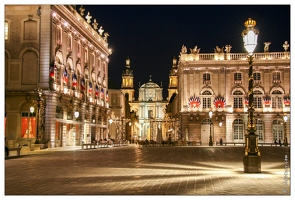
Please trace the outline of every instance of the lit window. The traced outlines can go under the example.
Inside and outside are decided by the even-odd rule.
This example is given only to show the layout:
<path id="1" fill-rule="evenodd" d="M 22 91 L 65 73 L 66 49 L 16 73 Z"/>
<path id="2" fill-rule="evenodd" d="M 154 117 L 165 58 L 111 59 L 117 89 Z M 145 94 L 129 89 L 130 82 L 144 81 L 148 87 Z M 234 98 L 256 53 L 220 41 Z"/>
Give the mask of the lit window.
<path id="1" fill-rule="evenodd" d="M 211 108 L 211 97 L 208 97 L 204 96 L 202 99 L 202 101 L 203 109 L 210 108 Z M 205 91 L 201 94 L 203 95 L 211 95 L 213 94 L 209 91 Z"/>
<path id="2" fill-rule="evenodd" d="M 9 25 L 7 21 L 5 21 L 5 40 L 8 40 L 9 30 L 9 26 L 8 28 Z"/>
<path id="3" fill-rule="evenodd" d="M 240 72 L 236 72 L 235 74 L 234 72 L 234 83 L 237 84 L 241 84 L 242 82 L 242 74 Z"/>
<path id="4" fill-rule="evenodd" d="M 263 125 L 263 121 L 260 119 L 256 119 L 256 132 L 258 135 L 258 140 L 264 140 L 263 133 L 264 132 Z"/>
<path id="5" fill-rule="evenodd" d="M 273 83 L 281 83 L 280 74 L 280 72 L 276 72 L 278 71 L 274 72 L 273 73 Z"/>
<path id="6" fill-rule="evenodd" d="M 272 100 L 271 104 L 272 102 L 272 108 L 283 108 L 283 101 L 282 92 L 278 90 L 274 90 L 272 93 L 272 95 L 273 95 L 271 99 Z"/>
<path id="7" fill-rule="evenodd" d="M 272 125 L 273 127 L 272 126 L 273 130 L 273 140 L 277 140 L 275 141 L 279 142 L 279 140 L 283 141 L 283 120 L 279 119 L 275 119 L 277 120 L 274 120 Z"/>
<path id="8" fill-rule="evenodd" d="M 259 72 L 254 72 L 253 75 L 253 79 L 254 83 L 259 84 L 261 83 L 261 73 Z"/>
<path id="9" fill-rule="evenodd" d="M 211 84 L 210 73 L 204 73 L 203 76 L 203 84 Z"/>
<path id="10" fill-rule="evenodd" d="M 233 93 L 234 97 L 234 108 L 243 108 L 243 95 L 242 97 L 243 93 L 240 91 L 238 90 Z"/>
<path id="11" fill-rule="evenodd" d="M 235 119 L 233 123 L 234 123 L 234 140 L 240 140 L 240 141 L 244 139 L 244 128 L 243 121 L 240 119 Z"/>
<path id="12" fill-rule="evenodd" d="M 34 112 L 35 113 L 26 112 L 22 112 L 21 127 L 21 138 L 35 138 L 36 136 L 36 113 Z"/>
<path id="13" fill-rule="evenodd" d="M 262 108 L 262 92 L 258 90 L 255 90 L 253 93 L 253 97 L 254 95 L 253 99 L 254 107 L 257 108 Z"/>

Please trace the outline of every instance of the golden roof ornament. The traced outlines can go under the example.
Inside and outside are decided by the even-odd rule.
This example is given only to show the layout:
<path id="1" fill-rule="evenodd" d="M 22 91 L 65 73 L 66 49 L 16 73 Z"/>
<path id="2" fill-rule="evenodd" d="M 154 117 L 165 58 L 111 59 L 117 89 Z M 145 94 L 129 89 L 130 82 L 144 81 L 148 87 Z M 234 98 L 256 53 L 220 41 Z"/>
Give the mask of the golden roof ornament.
<path id="1" fill-rule="evenodd" d="M 83 16 L 84 14 L 85 8 L 81 5 L 80 9 L 79 7 L 80 15 Z"/>
<path id="2" fill-rule="evenodd" d="M 87 23 L 90 23 L 91 21 L 92 15 L 91 17 L 90 12 L 88 12 L 87 16 L 85 18 L 87 19 Z"/>
<path id="3" fill-rule="evenodd" d="M 248 18 L 248 20 L 244 23 L 245 27 L 249 28 L 253 27 L 252 28 L 256 25 L 256 21 L 251 19 L 252 18 Z"/>

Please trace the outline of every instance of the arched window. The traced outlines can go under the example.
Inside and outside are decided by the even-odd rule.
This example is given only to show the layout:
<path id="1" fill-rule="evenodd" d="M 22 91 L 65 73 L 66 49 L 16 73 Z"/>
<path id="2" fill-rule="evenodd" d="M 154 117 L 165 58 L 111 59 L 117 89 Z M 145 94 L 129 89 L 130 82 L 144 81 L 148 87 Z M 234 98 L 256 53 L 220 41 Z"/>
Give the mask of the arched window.
<path id="1" fill-rule="evenodd" d="M 243 93 L 239 90 L 237 90 L 233 93 L 234 97 L 234 108 L 243 108 Z"/>
<path id="2" fill-rule="evenodd" d="M 202 101 L 203 109 L 210 108 L 211 108 L 211 101 L 212 103 L 211 99 L 212 97 L 210 96 L 209 95 L 212 95 L 212 93 L 210 91 L 206 90 L 202 93 L 202 95 L 207 95 L 209 96 L 205 96 L 203 96 Z"/>
<path id="3" fill-rule="evenodd" d="M 280 139 L 282 143 L 283 141 L 283 120 L 279 119 L 275 119 L 277 120 L 274 120 L 272 124 L 273 134 L 273 140 L 276 140 L 278 142 Z"/>
<path id="4" fill-rule="evenodd" d="M 32 112 L 26 111 L 28 112 L 24 111 L 21 114 L 22 118 L 21 119 L 21 138 L 35 138 L 36 136 L 36 112 L 30 113 Z"/>
<path id="5" fill-rule="evenodd" d="M 262 95 L 263 93 L 261 91 L 257 90 L 256 89 L 253 93 L 254 98 L 253 96 L 254 109 L 255 108 L 262 108 Z"/>
<path id="6" fill-rule="evenodd" d="M 235 141 L 239 141 L 244 140 L 244 127 L 243 120 L 239 119 L 235 119 L 233 122 L 234 138 Z"/>
<path id="7" fill-rule="evenodd" d="M 264 140 L 264 130 L 263 123 L 262 119 L 256 119 L 256 134 L 258 134 L 258 140 L 260 140 L 260 141 Z"/>
<path id="8" fill-rule="evenodd" d="M 272 99 L 271 97 L 272 103 L 272 108 L 283 108 L 283 96 L 281 91 L 279 90 L 275 90 L 271 93 L 272 95 Z"/>

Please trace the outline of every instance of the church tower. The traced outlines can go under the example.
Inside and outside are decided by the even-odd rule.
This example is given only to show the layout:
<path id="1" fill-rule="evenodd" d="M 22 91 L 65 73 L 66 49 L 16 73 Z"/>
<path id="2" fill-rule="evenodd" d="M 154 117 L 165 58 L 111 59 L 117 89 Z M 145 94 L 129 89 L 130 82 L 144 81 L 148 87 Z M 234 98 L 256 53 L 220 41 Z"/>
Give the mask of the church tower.
<path id="1" fill-rule="evenodd" d="M 171 71 L 170 69 L 169 77 L 168 94 L 168 102 L 173 94 L 178 92 L 177 89 L 178 82 L 177 71 L 178 67 L 177 66 L 177 59 L 175 58 L 173 58 L 173 63 Z"/>
<path id="2" fill-rule="evenodd" d="M 122 92 L 125 96 L 128 102 L 134 100 L 134 86 L 133 81 L 134 77 L 133 74 L 133 70 L 130 69 L 130 60 L 128 57 L 126 60 L 126 65 L 124 71 L 123 69 L 122 78 L 121 90 Z"/>

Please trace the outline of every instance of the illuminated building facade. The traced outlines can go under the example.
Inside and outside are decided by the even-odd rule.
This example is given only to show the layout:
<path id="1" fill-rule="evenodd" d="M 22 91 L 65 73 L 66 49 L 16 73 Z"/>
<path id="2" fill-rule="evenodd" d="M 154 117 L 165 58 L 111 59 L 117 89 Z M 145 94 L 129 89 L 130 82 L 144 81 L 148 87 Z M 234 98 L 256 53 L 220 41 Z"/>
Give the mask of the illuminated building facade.
<path id="1" fill-rule="evenodd" d="M 170 115 L 179 125 L 178 133 L 181 140 L 196 141 L 200 142 L 204 145 L 208 145 L 210 141 L 210 135 L 212 135 L 214 145 L 219 143 L 221 138 L 225 142 L 244 143 L 247 128 L 248 84 L 248 67 L 247 53 L 230 53 L 231 46 L 226 44 L 225 48 L 216 47 L 214 53 L 207 53 L 201 54 L 198 48 L 190 49 L 190 53 L 187 52 L 187 48 L 183 44 L 179 57 L 177 68 L 178 87 L 170 105 Z M 258 143 L 272 143 L 275 141 L 283 143 L 285 137 L 290 144 L 290 53 L 288 50 L 289 45 L 287 41 L 282 45 L 283 52 L 269 52 L 269 43 L 265 43 L 265 51 L 261 53 L 253 53 L 254 104 L 255 110 L 256 132 L 258 135 Z M 213 111 L 212 116 L 209 116 L 209 111 Z"/>
<path id="2" fill-rule="evenodd" d="M 5 5 L 5 137 L 9 147 L 21 145 L 32 149 L 36 148 L 74 146 L 108 137 L 108 119 L 109 115 L 108 94 L 108 58 L 111 54 L 107 41 L 108 35 L 92 16 L 82 7 L 58 5 Z"/>
<path id="3" fill-rule="evenodd" d="M 132 111 L 131 130 L 131 140 L 152 140 L 154 141 L 167 140 L 170 133 L 170 137 L 172 135 L 171 131 L 172 125 L 171 119 L 167 118 L 166 111 L 166 106 L 168 102 L 165 100 L 163 100 L 163 87 L 153 82 L 151 75 L 148 82 L 141 85 L 139 83 L 139 93 L 138 100 L 135 100 L 134 95 L 134 90 L 133 79 L 134 81 L 133 71 L 130 66 L 130 60 L 129 57 L 126 61 L 126 65 L 124 71 L 123 69 L 122 78 L 121 91 L 126 97 L 130 105 L 130 110 Z"/>

